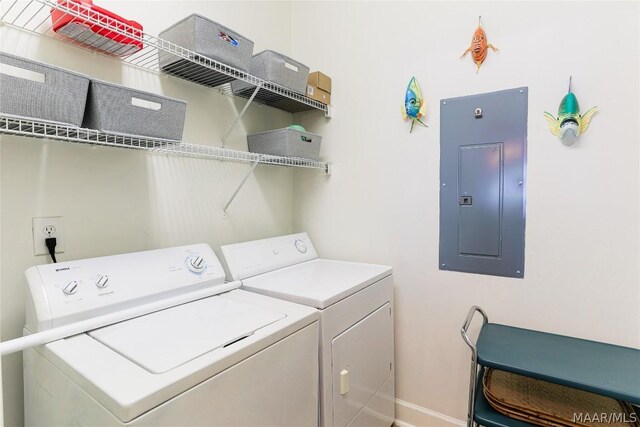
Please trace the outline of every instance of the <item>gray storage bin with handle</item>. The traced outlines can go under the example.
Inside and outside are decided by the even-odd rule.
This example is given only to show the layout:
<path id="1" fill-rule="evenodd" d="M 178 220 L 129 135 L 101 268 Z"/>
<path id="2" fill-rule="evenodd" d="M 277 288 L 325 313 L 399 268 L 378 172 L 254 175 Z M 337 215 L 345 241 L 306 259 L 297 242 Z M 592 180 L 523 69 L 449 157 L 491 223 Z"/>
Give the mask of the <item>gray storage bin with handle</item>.
<path id="1" fill-rule="evenodd" d="M 22 118 L 36 119 L 70 125 L 80 126 L 82 122 L 90 79 L 85 75 L 73 72 L 57 67 L 4 53 L 0 53 L 0 114 Z"/>
<path id="2" fill-rule="evenodd" d="M 160 38 L 192 51 L 198 54 L 217 61 L 245 72 L 249 70 L 253 52 L 254 42 L 227 27 L 198 14 L 192 14 L 173 25 L 160 33 Z M 168 53 L 159 51 L 159 60 L 161 71 L 210 86 L 216 86 L 234 80 L 234 78 Z M 198 59 L 198 55 L 192 59 Z"/>
<path id="3" fill-rule="evenodd" d="M 322 137 L 308 132 L 290 128 L 284 128 L 275 130 L 251 134 L 247 136 L 248 148 L 250 152 L 274 155 L 288 157 L 294 157 L 319 161 L 319 154 Z"/>
<path id="4" fill-rule="evenodd" d="M 109 133 L 128 136 L 138 136 L 177 141 L 182 139 L 186 110 L 186 101 L 176 99 L 141 91 L 102 81 L 92 80 L 90 85 L 86 111 L 83 126 Z"/>
<path id="5" fill-rule="evenodd" d="M 253 56 L 251 62 L 250 73 L 254 76 L 267 81 L 284 87 L 293 91 L 304 95 L 306 92 L 306 88 L 309 72 L 309 67 L 282 54 L 270 50 L 266 50 Z M 248 88 L 253 86 L 245 82 L 235 80 L 232 84 L 232 89 L 234 93 L 245 91 Z"/>

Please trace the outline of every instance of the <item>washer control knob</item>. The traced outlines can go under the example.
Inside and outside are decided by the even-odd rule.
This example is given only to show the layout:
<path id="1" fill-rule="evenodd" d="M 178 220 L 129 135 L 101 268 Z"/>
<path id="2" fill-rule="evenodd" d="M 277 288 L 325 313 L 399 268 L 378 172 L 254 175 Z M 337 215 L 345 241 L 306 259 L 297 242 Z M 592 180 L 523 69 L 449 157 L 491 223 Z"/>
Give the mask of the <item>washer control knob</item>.
<path id="1" fill-rule="evenodd" d="M 78 282 L 76 281 L 72 281 L 68 283 L 63 289 L 64 294 L 69 295 L 75 294 L 77 292 L 78 288 Z"/>
<path id="2" fill-rule="evenodd" d="M 199 273 L 203 272 L 206 268 L 206 262 L 203 258 L 199 256 L 196 256 L 191 258 L 188 262 L 188 266 L 189 270 L 195 273 Z"/>
<path id="3" fill-rule="evenodd" d="M 95 283 L 95 285 L 99 288 L 104 288 L 108 286 L 109 276 L 105 275 L 101 275 Z"/>
<path id="4" fill-rule="evenodd" d="M 300 239 L 296 239 L 298 240 L 295 240 L 295 246 L 297 250 L 301 253 L 306 253 L 307 251 L 307 247 L 304 241 Z"/>

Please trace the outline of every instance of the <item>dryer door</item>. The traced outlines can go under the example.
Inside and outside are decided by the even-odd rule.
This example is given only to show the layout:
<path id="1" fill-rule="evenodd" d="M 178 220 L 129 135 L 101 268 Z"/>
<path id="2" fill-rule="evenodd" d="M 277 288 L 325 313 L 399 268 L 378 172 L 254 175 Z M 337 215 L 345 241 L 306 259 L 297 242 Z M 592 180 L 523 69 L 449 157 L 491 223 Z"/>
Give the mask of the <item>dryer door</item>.
<path id="1" fill-rule="evenodd" d="M 332 344 L 332 366 L 334 421 L 334 427 L 346 426 L 371 399 L 391 376 L 394 346 L 393 341 L 393 323 L 390 303 L 387 303 L 333 339 Z"/>

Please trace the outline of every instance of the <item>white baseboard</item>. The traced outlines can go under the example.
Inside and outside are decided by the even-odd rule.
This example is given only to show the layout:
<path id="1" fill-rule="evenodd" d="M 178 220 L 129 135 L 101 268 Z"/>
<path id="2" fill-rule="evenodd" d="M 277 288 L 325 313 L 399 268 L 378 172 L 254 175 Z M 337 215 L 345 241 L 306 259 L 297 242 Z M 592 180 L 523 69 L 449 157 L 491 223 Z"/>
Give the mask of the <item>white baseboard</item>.
<path id="1" fill-rule="evenodd" d="M 403 400 L 395 398 L 396 415 L 395 426 L 402 427 L 462 427 L 466 426 L 466 422 Z"/>

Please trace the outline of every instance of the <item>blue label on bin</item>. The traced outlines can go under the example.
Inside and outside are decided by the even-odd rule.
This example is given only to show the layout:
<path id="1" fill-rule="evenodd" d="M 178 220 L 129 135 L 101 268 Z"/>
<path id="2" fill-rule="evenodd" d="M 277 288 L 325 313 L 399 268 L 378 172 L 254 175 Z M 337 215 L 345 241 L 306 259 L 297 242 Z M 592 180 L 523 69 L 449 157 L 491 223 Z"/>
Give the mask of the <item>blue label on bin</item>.
<path id="1" fill-rule="evenodd" d="M 232 45 L 237 47 L 239 44 L 237 40 L 229 35 L 221 31 L 220 30 L 218 37 L 222 40 Z"/>

